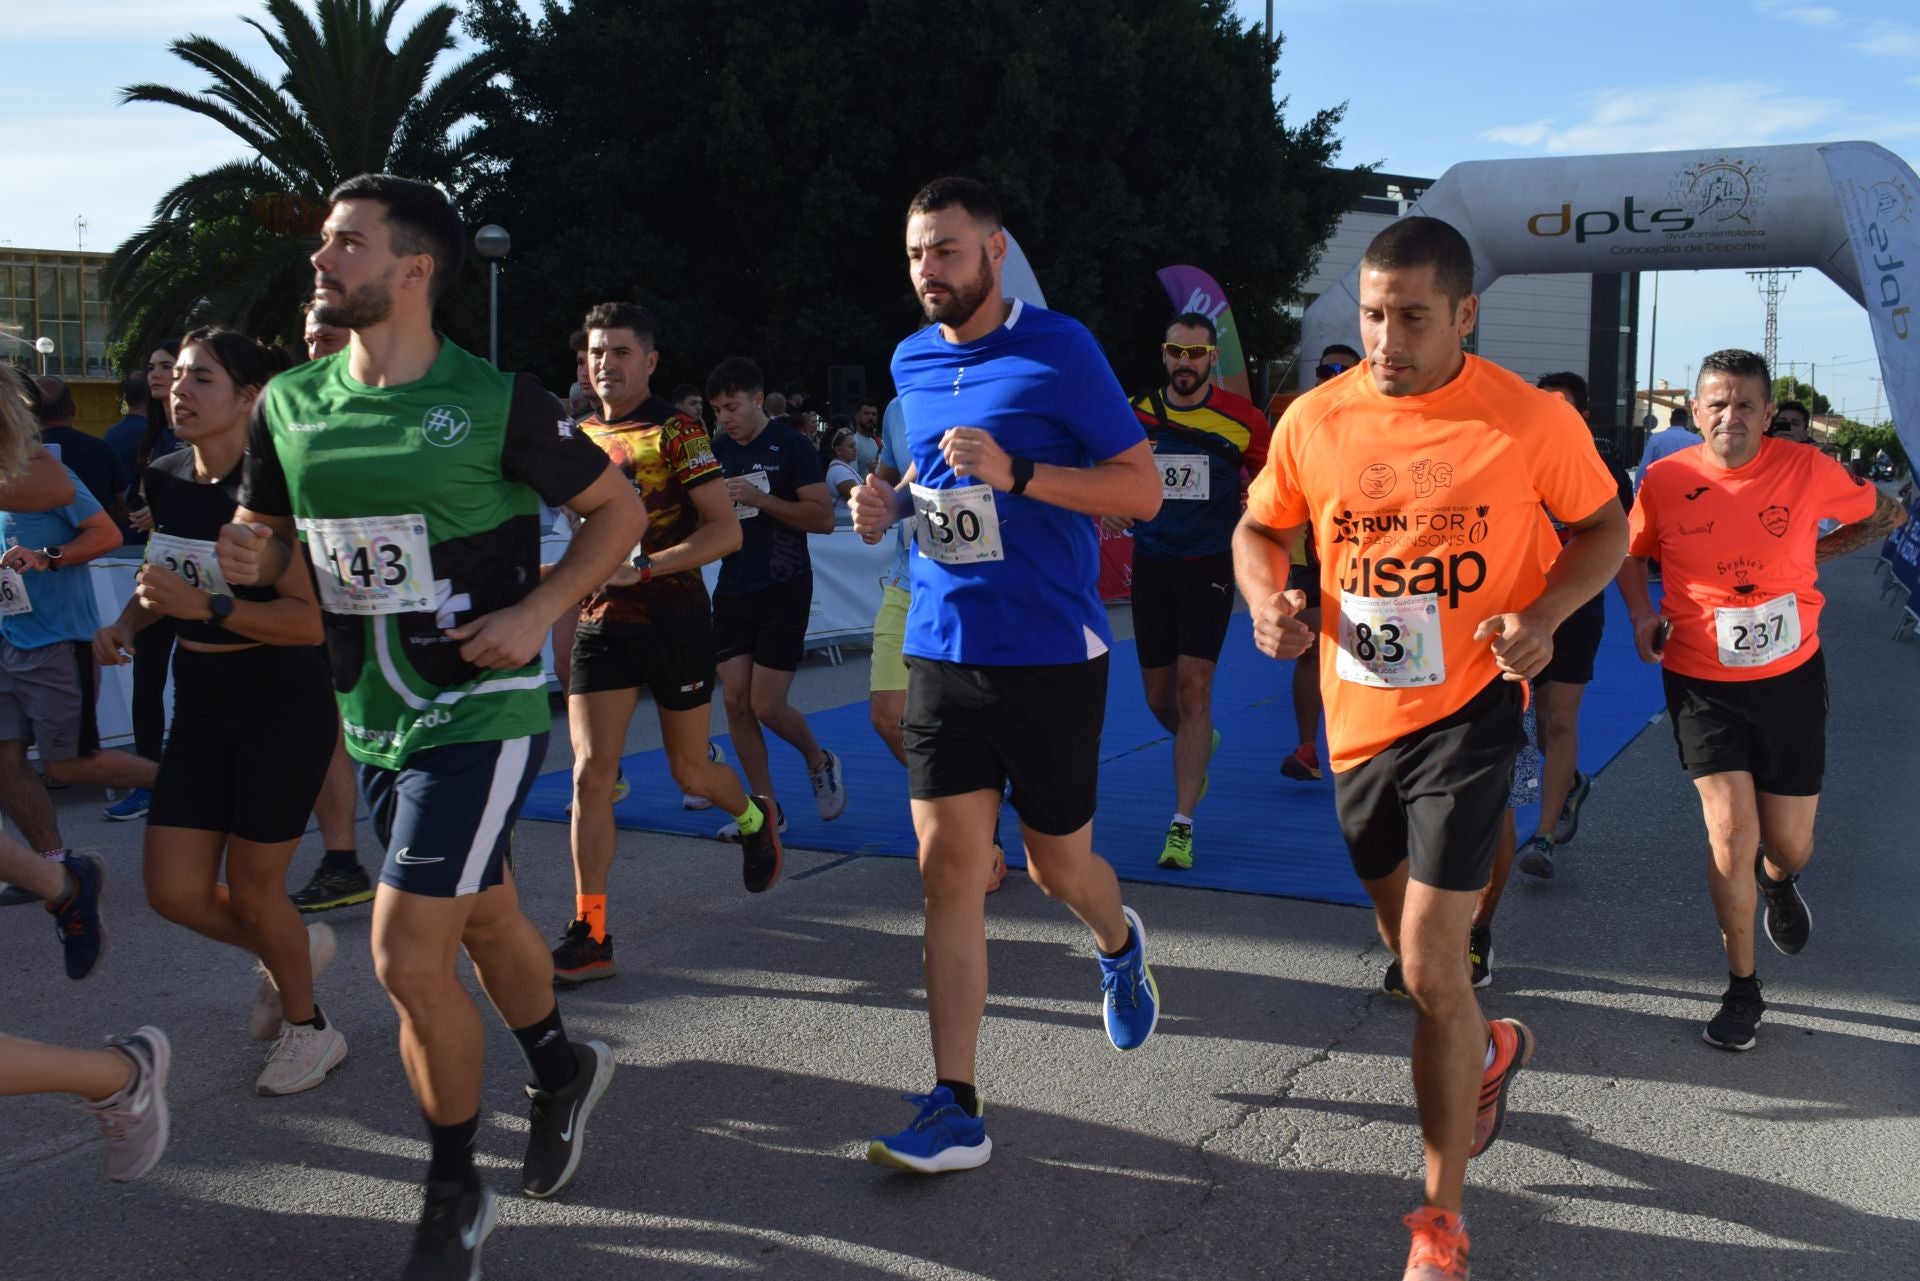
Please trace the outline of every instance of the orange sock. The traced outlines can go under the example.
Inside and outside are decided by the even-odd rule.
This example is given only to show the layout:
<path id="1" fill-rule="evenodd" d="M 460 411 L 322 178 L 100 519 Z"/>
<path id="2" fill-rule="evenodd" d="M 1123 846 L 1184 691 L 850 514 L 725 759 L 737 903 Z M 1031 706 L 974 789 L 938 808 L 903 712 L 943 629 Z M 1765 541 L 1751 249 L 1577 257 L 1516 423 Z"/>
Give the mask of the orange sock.
<path id="1" fill-rule="evenodd" d="M 592 937 L 600 942 L 607 938 L 606 921 L 607 896 L 603 894 L 597 895 L 576 895 L 577 909 L 575 918 L 584 920 L 588 923 Z"/>

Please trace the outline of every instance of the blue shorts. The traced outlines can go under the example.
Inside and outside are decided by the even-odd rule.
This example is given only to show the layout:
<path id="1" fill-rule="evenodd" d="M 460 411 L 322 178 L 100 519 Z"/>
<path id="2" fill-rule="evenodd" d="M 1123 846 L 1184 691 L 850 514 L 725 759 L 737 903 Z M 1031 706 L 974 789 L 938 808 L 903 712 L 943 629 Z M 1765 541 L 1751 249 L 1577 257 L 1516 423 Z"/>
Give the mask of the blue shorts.
<path id="1" fill-rule="evenodd" d="M 402 892 L 432 897 L 455 897 L 478 893 L 502 883 L 503 867 L 512 832 L 531 785 L 544 761 L 548 733 L 514 739 L 449 745 L 420 752 L 398 770 L 359 764 L 359 780 L 375 834 L 387 849 L 380 881 Z"/>

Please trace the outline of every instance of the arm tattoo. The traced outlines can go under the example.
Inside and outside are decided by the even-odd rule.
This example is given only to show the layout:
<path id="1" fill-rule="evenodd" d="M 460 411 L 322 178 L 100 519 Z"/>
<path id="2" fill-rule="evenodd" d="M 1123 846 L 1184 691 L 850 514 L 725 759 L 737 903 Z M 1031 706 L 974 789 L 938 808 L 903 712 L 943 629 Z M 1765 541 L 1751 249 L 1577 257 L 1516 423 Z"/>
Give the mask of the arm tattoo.
<path id="1" fill-rule="evenodd" d="M 1844 555 L 1881 539 L 1902 521 L 1904 513 L 1897 501 L 1880 491 L 1873 512 L 1863 520 L 1844 526 L 1817 540 L 1815 557 L 1816 565 Z"/>

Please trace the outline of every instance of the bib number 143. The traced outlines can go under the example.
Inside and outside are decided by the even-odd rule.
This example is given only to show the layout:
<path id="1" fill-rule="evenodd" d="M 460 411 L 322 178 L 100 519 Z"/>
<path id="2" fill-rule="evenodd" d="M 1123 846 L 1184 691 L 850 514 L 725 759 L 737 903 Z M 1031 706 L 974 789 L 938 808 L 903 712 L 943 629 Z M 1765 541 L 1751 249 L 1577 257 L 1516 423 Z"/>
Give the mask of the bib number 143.
<path id="1" fill-rule="evenodd" d="M 301 525 L 308 535 L 311 557 L 316 565 L 321 608 L 336 614 L 380 615 L 434 609 L 432 558 L 423 516 L 406 516 L 305 520 Z"/>

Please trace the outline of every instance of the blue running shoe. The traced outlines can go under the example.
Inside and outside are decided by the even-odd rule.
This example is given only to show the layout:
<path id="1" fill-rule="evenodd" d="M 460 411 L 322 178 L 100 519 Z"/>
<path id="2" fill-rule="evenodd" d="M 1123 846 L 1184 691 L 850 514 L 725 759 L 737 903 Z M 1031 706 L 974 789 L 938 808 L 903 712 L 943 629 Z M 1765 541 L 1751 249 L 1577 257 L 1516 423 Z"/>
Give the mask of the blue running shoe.
<path id="1" fill-rule="evenodd" d="M 868 1162 L 925 1175 L 975 1168 L 986 1163 L 992 1153 L 991 1139 L 986 1135 L 983 1116 L 969 1116 L 956 1102 L 950 1089 L 938 1085 L 929 1095 L 901 1095 L 903 1100 L 919 1108 L 919 1113 L 909 1127 L 895 1135 L 874 1137 L 867 1148 Z"/>
<path id="2" fill-rule="evenodd" d="M 146 817 L 150 808 L 151 794 L 148 789 L 135 788 L 130 790 L 118 800 L 104 808 L 103 813 L 106 818 L 112 821 L 132 821 Z"/>
<path id="3" fill-rule="evenodd" d="M 1110 1041 L 1118 1051 L 1135 1050 L 1147 1041 L 1157 1025 L 1159 1002 L 1157 987 L 1146 961 L 1146 934 L 1142 921 L 1133 909 L 1123 907 L 1123 913 L 1132 930 L 1132 947 L 1118 958 L 1100 957 L 1105 1023 Z"/>

